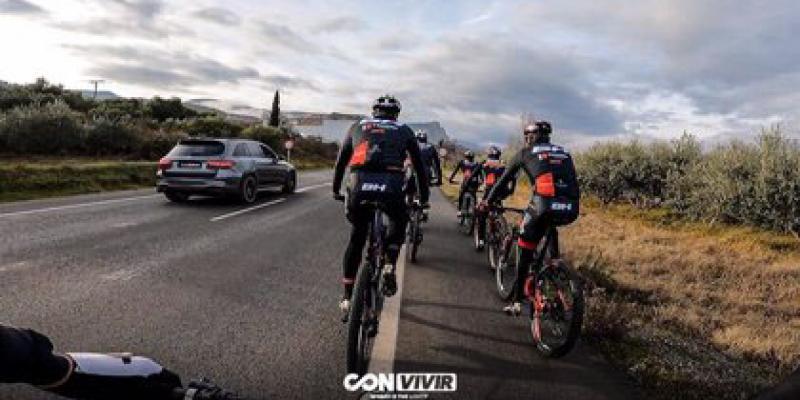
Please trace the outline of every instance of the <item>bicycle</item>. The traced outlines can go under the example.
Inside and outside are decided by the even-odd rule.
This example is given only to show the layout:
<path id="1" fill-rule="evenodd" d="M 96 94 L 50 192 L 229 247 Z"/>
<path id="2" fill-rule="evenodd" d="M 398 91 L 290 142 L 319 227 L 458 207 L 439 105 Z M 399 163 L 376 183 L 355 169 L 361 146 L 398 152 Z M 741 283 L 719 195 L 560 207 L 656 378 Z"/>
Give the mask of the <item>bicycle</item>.
<path id="1" fill-rule="evenodd" d="M 547 229 L 543 240 L 537 247 L 536 259 L 526 267 L 528 271 L 524 286 L 524 294 L 529 306 L 530 331 L 538 352 L 546 358 L 559 358 L 570 352 L 577 342 L 582 326 L 585 308 L 585 302 L 582 284 L 574 271 L 560 256 L 557 228 L 552 226 Z M 509 290 L 501 292 L 501 297 L 510 298 L 513 286 L 516 281 L 516 268 L 519 268 L 519 250 L 516 241 L 519 229 L 515 228 L 505 239 L 514 239 L 510 247 L 515 254 L 515 267 L 512 272 L 500 266 L 497 270 L 498 291 L 501 283 L 508 284 L 508 276 L 501 280 L 501 275 L 513 272 L 514 278 L 509 285 L 502 288 Z M 516 212 L 524 211 L 519 209 L 499 208 Z"/>
<path id="2" fill-rule="evenodd" d="M 410 203 L 409 207 L 410 211 L 409 214 L 410 220 L 407 233 L 407 249 L 406 254 L 410 262 L 416 263 L 418 250 L 423 240 L 422 223 L 423 219 L 424 207 L 420 205 L 419 201 L 416 199 Z"/>
<path id="3" fill-rule="evenodd" d="M 364 203 L 372 208 L 373 217 L 369 227 L 368 242 L 366 262 L 359 270 L 354 284 L 350 310 L 347 319 L 347 373 L 366 374 L 369 363 L 369 358 L 374 338 L 377 334 L 378 323 L 384 300 L 382 273 L 384 263 L 386 258 L 384 245 L 386 237 L 386 230 L 384 219 L 383 205 L 379 202 L 369 202 Z M 340 201 L 344 200 L 343 196 L 336 199 Z"/>

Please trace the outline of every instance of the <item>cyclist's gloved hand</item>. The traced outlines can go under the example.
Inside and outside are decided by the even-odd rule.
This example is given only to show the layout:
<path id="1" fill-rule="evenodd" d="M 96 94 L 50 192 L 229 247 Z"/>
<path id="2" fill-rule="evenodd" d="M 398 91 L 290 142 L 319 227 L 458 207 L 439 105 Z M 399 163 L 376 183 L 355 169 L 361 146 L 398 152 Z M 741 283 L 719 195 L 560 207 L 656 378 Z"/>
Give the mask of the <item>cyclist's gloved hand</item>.
<path id="1" fill-rule="evenodd" d="M 73 364 L 73 371 L 62 385 L 49 389 L 53 392 L 67 397 L 88 400 L 114 399 L 127 400 L 152 399 L 156 400 L 172 398 L 173 390 L 182 386 L 178 376 L 150 359 L 128 355 L 117 355 L 86 353 L 72 353 L 68 355 Z"/>
<path id="2" fill-rule="evenodd" d="M 241 398 L 234 393 L 224 390 L 206 379 L 203 379 L 199 381 L 192 381 L 188 386 L 183 397 L 188 399 L 209 400 L 237 400 Z"/>

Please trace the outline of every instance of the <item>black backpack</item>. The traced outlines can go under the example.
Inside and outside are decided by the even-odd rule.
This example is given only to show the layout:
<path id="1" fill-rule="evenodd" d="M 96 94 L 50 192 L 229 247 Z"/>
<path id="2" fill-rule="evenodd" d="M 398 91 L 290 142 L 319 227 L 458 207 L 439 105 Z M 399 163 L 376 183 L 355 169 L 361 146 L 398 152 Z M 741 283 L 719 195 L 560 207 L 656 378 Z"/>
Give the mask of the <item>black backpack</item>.
<path id="1" fill-rule="evenodd" d="M 567 225 L 575 221 L 579 217 L 580 194 L 579 186 L 573 160 L 570 154 L 558 146 L 549 145 L 533 147 L 532 155 L 538 159 L 537 175 L 535 179 L 535 194 L 533 203 L 539 215 L 547 214 L 551 223 L 557 226 Z"/>

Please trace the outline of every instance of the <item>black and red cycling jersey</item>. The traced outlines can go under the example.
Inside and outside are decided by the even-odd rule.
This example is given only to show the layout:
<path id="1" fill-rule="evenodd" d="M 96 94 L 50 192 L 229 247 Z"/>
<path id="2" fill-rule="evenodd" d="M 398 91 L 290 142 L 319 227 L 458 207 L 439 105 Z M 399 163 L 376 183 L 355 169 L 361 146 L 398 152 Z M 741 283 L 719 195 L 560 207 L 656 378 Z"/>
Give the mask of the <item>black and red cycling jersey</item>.
<path id="1" fill-rule="evenodd" d="M 505 164 L 501 160 L 489 159 L 481 164 L 479 169 L 485 188 L 484 198 L 486 198 L 491 190 L 500 179 L 507 169 Z M 514 191 L 516 183 L 514 178 L 507 183 L 504 191 L 498 196 L 501 198 L 507 196 Z"/>
<path id="2" fill-rule="evenodd" d="M 463 174 L 462 186 L 469 184 L 474 184 L 472 185 L 480 184 L 481 180 L 481 177 L 479 173 L 480 166 L 481 164 L 475 161 L 470 161 L 462 158 L 456 166 L 452 173 L 451 172 L 450 180 L 453 180 L 459 171 Z"/>

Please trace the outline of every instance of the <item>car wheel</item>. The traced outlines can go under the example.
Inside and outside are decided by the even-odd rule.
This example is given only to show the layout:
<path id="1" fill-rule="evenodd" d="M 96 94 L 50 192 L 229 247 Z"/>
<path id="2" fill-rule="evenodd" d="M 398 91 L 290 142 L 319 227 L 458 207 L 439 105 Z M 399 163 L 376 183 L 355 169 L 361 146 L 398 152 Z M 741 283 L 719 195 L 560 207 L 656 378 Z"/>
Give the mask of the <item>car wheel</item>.
<path id="1" fill-rule="evenodd" d="M 169 201 L 177 203 L 183 203 L 187 201 L 188 201 L 190 195 L 186 193 L 167 191 L 169 192 L 165 192 L 165 196 Z"/>
<path id="2" fill-rule="evenodd" d="M 251 175 L 245 177 L 242 181 L 240 188 L 239 199 L 242 203 L 250 204 L 254 203 L 257 199 L 258 187 L 257 181 L 255 177 Z"/>
<path id="3" fill-rule="evenodd" d="M 294 193 L 294 192 L 296 188 L 297 180 L 296 175 L 295 173 L 291 173 L 284 184 L 283 188 L 282 189 L 283 193 L 288 194 Z"/>

